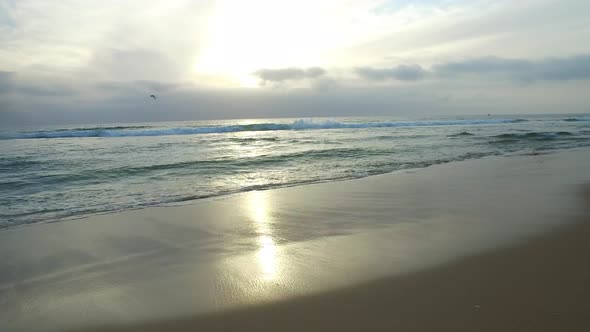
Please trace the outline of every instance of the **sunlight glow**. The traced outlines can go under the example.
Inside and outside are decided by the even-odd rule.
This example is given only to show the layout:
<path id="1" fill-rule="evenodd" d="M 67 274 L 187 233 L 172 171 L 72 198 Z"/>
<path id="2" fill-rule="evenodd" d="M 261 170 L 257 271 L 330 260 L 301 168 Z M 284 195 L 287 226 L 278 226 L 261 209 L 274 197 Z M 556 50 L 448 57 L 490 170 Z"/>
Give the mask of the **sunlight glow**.
<path id="1" fill-rule="evenodd" d="M 274 1 L 264 0 L 254 1 L 219 1 L 209 27 L 209 36 L 206 50 L 199 58 L 196 69 L 207 72 L 249 73 L 264 67 L 287 66 L 311 60 L 311 52 L 323 44 L 310 29 L 301 23 L 299 15 L 293 15 L 293 11 L 301 11 L 302 6 L 287 5 Z M 313 48 L 299 49 L 303 42 L 309 46 L 316 46 Z"/>
<path id="2" fill-rule="evenodd" d="M 223 0 L 217 3 L 214 13 L 209 23 L 207 40 L 194 65 L 194 72 L 199 75 L 220 75 L 230 78 L 239 85 L 245 87 L 258 86 L 258 79 L 251 74 L 262 68 L 305 67 L 321 66 L 328 50 L 349 41 L 351 36 L 335 27 L 343 25 L 330 22 L 332 15 L 344 20 L 333 11 L 343 5 L 333 1 L 320 4 L 310 0 L 290 2 L 267 0 L 239 1 Z"/>
<path id="3" fill-rule="evenodd" d="M 216 76 L 218 81 L 225 81 L 231 85 L 243 87 L 259 87 L 259 79 L 251 74 L 261 69 L 322 67 L 328 64 L 332 66 L 342 66 L 346 60 L 349 48 L 373 41 L 414 21 L 418 21 L 425 14 L 413 7 L 392 13 L 380 12 L 384 0 L 352 0 L 344 2 L 337 0 L 325 0 L 320 2 L 313 0 L 285 1 L 265 0 L 237 1 L 233 0 L 218 0 L 208 20 L 206 34 L 192 68 L 197 77 Z M 357 53 L 356 61 L 362 60 Z"/>

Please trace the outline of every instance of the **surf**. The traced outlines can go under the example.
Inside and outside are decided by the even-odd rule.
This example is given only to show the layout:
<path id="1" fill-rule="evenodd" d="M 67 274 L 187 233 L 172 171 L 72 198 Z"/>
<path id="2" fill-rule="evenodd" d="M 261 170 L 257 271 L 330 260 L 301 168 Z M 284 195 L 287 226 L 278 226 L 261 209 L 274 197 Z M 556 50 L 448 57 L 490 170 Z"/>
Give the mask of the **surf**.
<path id="1" fill-rule="evenodd" d="M 176 135 L 190 135 L 224 133 L 265 131 L 308 130 L 351 129 L 375 128 L 411 127 L 440 126 L 485 125 L 517 123 L 522 121 L 519 119 L 490 119 L 456 120 L 394 121 L 372 122 L 344 122 L 333 120 L 298 119 L 291 123 L 263 123 L 243 125 L 208 126 L 186 127 L 164 127 L 130 126 L 79 128 L 70 129 L 64 128 L 53 130 L 30 131 L 0 134 L 0 139 L 40 139 L 63 138 L 82 138 L 95 137 L 99 138 L 122 137 L 167 136 Z"/>

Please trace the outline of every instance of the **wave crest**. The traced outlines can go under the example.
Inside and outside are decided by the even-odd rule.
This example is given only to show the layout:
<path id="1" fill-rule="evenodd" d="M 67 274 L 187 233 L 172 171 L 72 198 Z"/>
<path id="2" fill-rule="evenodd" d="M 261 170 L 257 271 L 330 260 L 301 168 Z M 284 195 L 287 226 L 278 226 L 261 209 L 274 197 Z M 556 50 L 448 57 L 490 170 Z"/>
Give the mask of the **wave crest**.
<path id="1" fill-rule="evenodd" d="M 147 127 L 129 126 L 81 128 L 9 133 L 0 133 L 0 139 L 23 139 L 56 138 L 99 137 L 119 137 L 185 135 L 256 131 L 306 130 L 339 129 L 381 128 L 392 127 L 448 126 L 461 125 L 479 125 L 500 124 L 521 122 L 523 120 L 505 119 L 456 120 L 409 121 L 362 122 L 355 123 L 330 120 L 298 119 L 292 123 L 264 123 L 244 125 L 213 126 L 197 127 Z"/>

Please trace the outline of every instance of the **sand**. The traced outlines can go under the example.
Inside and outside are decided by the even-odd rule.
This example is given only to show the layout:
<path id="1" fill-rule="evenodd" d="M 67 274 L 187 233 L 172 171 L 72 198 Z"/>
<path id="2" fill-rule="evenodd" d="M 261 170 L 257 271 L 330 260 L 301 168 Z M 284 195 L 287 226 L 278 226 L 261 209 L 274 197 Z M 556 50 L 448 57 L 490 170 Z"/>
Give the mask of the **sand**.
<path id="1" fill-rule="evenodd" d="M 66 331 L 309 330 L 486 331 L 587 331 L 590 319 L 586 318 L 589 272 L 584 263 L 587 251 L 589 205 L 584 187 L 589 183 L 590 149 L 579 149 L 543 155 L 488 158 L 442 165 L 420 170 L 354 180 L 248 193 L 181 206 L 144 209 L 0 231 L 0 331 Z"/>
<path id="2" fill-rule="evenodd" d="M 148 331 L 538 331 L 590 331 L 590 267 L 587 262 L 590 245 L 590 218 L 583 218 L 574 225 L 514 246 L 474 256 L 434 268 L 311 296 L 235 311 L 125 326 L 111 326 L 84 331 L 120 331 L 125 332 Z"/>

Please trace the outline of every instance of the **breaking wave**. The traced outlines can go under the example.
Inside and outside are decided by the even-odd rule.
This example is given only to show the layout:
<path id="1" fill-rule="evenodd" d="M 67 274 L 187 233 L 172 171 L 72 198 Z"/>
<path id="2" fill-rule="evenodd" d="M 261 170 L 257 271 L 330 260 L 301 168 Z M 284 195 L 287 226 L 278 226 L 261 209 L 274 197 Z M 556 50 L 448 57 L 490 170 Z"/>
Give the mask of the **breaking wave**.
<path id="1" fill-rule="evenodd" d="M 563 121 L 570 122 L 585 122 L 590 121 L 590 117 L 577 117 L 573 118 L 569 118 L 563 119 Z"/>
<path id="2" fill-rule="evenodd" d="M 23 139 L 56 138 L 101 137 L 123 137 L 146 136 L 188 135 L 256 131 L 303 130 L 336 129 L 381 128 L 390 127 L 448 126 L 461 125 L 480 125 L 501 124 L 522 122 L 522 119 L 492 119 L 470 120 L 444 120 L 422 121 L 399 121 L 377 122 L 364 122 L 356 123 L 331 120 L 322 120 L 300 119 L 290 123 L 266 123 L 243 125 L 188 127 L 165 127 L 129 126 L 80 128 L 4 133 L 0 133 L 0 139 Z"/>

